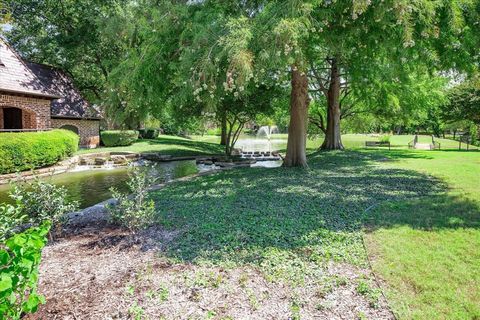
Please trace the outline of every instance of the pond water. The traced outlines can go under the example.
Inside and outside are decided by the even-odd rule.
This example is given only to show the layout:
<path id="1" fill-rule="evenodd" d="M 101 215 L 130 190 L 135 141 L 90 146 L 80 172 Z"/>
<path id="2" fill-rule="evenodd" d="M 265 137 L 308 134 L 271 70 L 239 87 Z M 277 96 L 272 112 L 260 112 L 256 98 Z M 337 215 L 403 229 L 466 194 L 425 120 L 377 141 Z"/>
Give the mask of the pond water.
<path id="1" fill-rule="evenodd" d="M 63 186 L 67 189 L 69 199 L 78 201 L 80 209 L 86 208 L 108 199 L 112 197 L 109 189 L 113 187 L 121 191 L 127 191 L 126 185 L 129 169 L 124 167 L 120 168 L 98 169 L 94 169 L 81 166 L 70 172 L 43 178 L 41 180 L 57 185 Z M 149 172 L 152 178 L 151 184 L 158 184 L 197 173 L 219 168 L 211 165 L 196 164 L 196 160 L 189 160 L 187 161 L 177 161 L 156 163 L 149 165 Z M 13 203 L 8 194 L 10 189 L 10 185 L 0 185 L 0 203 Z M 251 165 L 253 167 L 264 167 L 269 168 L 281 166 L 281 161 L 262 161 Z"/>
<path id="2" fill-rule="evenodd" d="M 68 195 L 70 199 L 77 200 L 80 204 L 80 208 L 85 208 L 94 205 L 111 197 L 110 187 L 114 187 L 122 191 L 126 191 L 126 187 L 125 183 L 128 179 L 128 168 L 116 168 L 114 169 L 98 169 L 78 170 L 63 174 L 56 175 L 41 179 L 56 185 L 63 185 L 68 191 Z M 157 178 L 155 183 L 160 183 L 193 174 L 202 171 L 211 170 L 212 167 L 196 165 L 195 161 L 178 161 L 174 162 L 157 163 L 152 166 L 152 170 Z M 10 185 L 0 185 L 0 202 L 13 203 L 8 194 L 10 189 Z"/>

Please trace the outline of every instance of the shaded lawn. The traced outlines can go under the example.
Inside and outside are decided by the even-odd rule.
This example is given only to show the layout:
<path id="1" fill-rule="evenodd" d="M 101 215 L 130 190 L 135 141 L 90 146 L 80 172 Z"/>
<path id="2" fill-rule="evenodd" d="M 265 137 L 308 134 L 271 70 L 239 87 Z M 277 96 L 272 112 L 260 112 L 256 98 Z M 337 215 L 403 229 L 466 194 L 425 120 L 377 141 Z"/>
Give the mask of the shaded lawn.
<path id="1" fill-rule="evenodd" d="M 395 151 L 363 150 L 312 154 L 309 159 L 310 169 L 306 171 L 297 169 L 249 169 L 226 172 L 184 183 L 179 183 L 153 194 L 158 210 L 160 222 L 170 228 L 182 228 L 186 229 L 166 254 L 172 259 L 204 266 L 212 265 L 226 267 L 249 265 L 258 268 L 272 281 L 283 281 L 294 287 L 325 281 L 325 267 L 332 261 L 363 267 L 368 265 L 362 239 L 366 228 L 367 250 L 373 261 L 373 268 L 385 282 L 385 288 L 394 311 L 402 319 L 418 318 L 423 319 L 441 318 L 456 319 L 479 317 L 480 257 L 478 249 L 480 242 L 480 210 L 478 195 L 480 153 L 399 150 Z M 459 192 L 459 185 L 468 186 L 470 196 Z M 434 178 L 430 174 L 440 176 L 441 180 Z"/>
<path id="2" fill-rule="evenodd" d="M 187 138 L 165 135 L 161 135 L 156 139 L 151 139 L 139 140 L 130 146 L 118 147 L 102 147 L 94 149 L 83 149 L 78 151 L 77 154 L 117 151 L 129 151 L 141 153 L 152 152 L 159 152 L 166 155 L 179 156 L 209 155 L 214 154 L 224 154 L 224 147 L 219 145 L 220 140 L 219 136 L 208 135 L 200 136 L 195 135 Z M 359 134 L 347 134 L 342 136 L 342 140 L 346 149 L 363 149 L 366 141 L 379 139 L 368 135 Z M 402 149 L 406 149 L 409 141 L 413 140 L 413 135 L 401 135 L 399 136 L 392 136 L 391 141 L 393 148 Z M 323 141 L 322 136 L 317 138 L 307 140 L 307 151 L 310 153 L 316 152 Z M 458 142 L 446 139 L 437 139 L 441 144 L 443 149 L 458 149 Z M 285 141 L 280 151 L 285 153 L 287 142 L 287 134 L 274 134 L 273 139 L 283 139 Z M 430 136 L 420 136 L 420 141 L 427 143 L 431 141 Z M 472 146 L 471 149 L 479 149 Z M 248 138 L 253 138 L 249 135 Z"/>
<path id="3" fill-rule="evenodd" d="M 386 282 L 386 290 L 391 306 L 402 319 L 473 319 L 480 318 L 480 234 L 480 152 L 418 151 L 418 155 L 425 155 L 417 159 L 407 158 L 398 159 L 395 154 L 390 156 L 398 160 L 391 167 L 416 171 L 437 176 L 449 185 L 448 193 L 425 198 L 383 204 L 371 212 L 369 224 L 376 226 L 366 237 L 368 250 L 373 262 L 373 268 Z"/>
<path id="4" fill-rule="evenodd" d="M 330 261 L 366 268 L 367 261 L 361 237 L 366 236 L 367 251 L 373 261 L 373 268 L 383 281 L 390 305 L 401 319 L 459 319 L 479 317 L 480 258 L 478 248 L 480 244 L 479 222 L 480 218 L 480 152 L 418 151 L 396 149 L 391 151 L 381 150 L 361 150 L 336 153 L 316 153 L 310 157 L 310 171 L 290 169 L 250 169 L 227 172 L 185 183 L 179 183 L 153 194 L 157 204 L 160 222 L 169 228 L 185 230 L 168 251 L 167 256 L 171 259 L 203 266 L 213 265 L 222 267 L 251 266 L 259 269 L 271 281 L 282 281 L 294 287 L 316 286 L 322 289 L 329 281 L 325 279 L 326 268 Z M 157 151 L 175 155 L 223 152 L 213 137 L 203 137 L 209 142 L 162 136 L 158 141 L 141 142 L 122 149 L 142 152 Z M 370 137 L 362 135 L 346 135 L 343 139 L 346 147 L 361 148 Z M 403 149 L 413 136 L 393 136 L 392 143 Z M 320 139 L 308 141 L 310 153 L 319 147 Z M 457 148 L 457 141 L 442 142 L 442 148 Z M 323 303 L 321 296 L 316 303 Z"/>
<path id="5" fill-rule="evenodd" d="M 224 152 L 224 148 L 218 144 L 214 143 L 194 140 L 180 137 L 165 135 L 161 135 L 156 139 L 149 139 L 139 140 L 130 146 L 118 147 L 102 147 L 94 149 L 83 149 L 78 151 L 77 154 L 95 153 L 99 152 L 124 151 L 128 151 L 141 153 L 154 152 L 158 152 L 162 154 L 176 156 L 185 156 L 202 155 L 221 154 Z"/>
<path id="6" fill-rule="evenodd" d="M 373 165 L 374 156 L 355 152 L 335 153 L 319 153 L 310 157 L 310 170 L 277 168 L 269 170 L 261 169 L 250 169 L 225 172 L 168 187 L 153 194 L 160 216 L 160 222 L 172 227 L 188 227 L 188 233 L 183 236 L 172 250 L 175 258 L 196 262 L 207 261 L 218 263 L 253 263 L 261 265 L 269 258 L 268 250 L 288 252 L 289 261 L 279 261 L 280 268 L 289 264 L 296 264 L 295 259 L 322 262 L 332 259 L 355 264 L 365 263 L 361 239 L 363 213 L 368 208 L 387 200 L 394 201 L 439 192 L 443 186 L 437 181 L 413 171 L 383 168 L 380 163 Z"/>

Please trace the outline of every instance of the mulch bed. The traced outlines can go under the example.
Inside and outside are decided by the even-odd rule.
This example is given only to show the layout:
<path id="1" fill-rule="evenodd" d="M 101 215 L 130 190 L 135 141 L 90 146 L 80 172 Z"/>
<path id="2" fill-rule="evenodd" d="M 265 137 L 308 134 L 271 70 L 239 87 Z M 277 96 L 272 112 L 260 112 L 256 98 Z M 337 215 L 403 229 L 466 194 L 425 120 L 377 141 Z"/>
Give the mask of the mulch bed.
<path id="1" fill-rule="evenodd" d="M 381 300 L 376 308 L 371 307 L 365 297 L 356 293 L 356 278 L 369 275 L 369 271 L 343 264 L 331 263 L 325 272 L 333 276 L 339 275 L 348 280 L 344 284 L 336 286 L 325 292 L 320 293 L 319 288 L 309 284 L 294 288 L 282 283 L 267 281 L 260 271 L 251 266 L 229 269 L 212 266 L 199 266 L 188 263 L 174 263 L 162 253 L 181 232 L 168 232 L 159 228 L 152 228 L 136 234 L 109 225 L 104 221 L 97 221 L 89 224 L 71 227 L 63 236 L 47 246 L 44 250 L 40 269 L 39 292 L 46 296 L 47 303 L 39 308 L 38 312 L 24 318 L 29 319 L 225 319 L 295 319 L 299 315 L 301 319 L 357 319 L 362 315 L 369 319 L 393 319 L 385 301 Z"/>

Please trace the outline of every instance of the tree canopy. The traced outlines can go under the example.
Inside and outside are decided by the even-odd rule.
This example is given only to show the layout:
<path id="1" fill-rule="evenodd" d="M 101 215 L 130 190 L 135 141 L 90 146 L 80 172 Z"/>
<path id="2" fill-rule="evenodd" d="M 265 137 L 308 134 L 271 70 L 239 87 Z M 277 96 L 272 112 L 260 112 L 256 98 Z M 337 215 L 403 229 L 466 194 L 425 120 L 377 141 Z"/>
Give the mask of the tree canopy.
<path id="1" fill-rule="evenodd" d="M 430 119 L 439 119 L 437 106 L 444 104 L 446 81 L 442 74 L 454 73 L 469 76 L 478 72 L 480 39 L 480 2 L 476 0 L 403 0 L 299 1 L 225 1 L 215 0 L 193 1 L 111 0 L 59 1 L 6 0 L 12 19 L 12 28 L 5 36 L 27 58 L 61 67 L 71 74 L 82 91 L 104 107 L 107 117 L 112 124 L 135 127 L 150 117 L 161 118 L 167 113 L 181 123 L 211 114 L 227 133 L 227 116 L 242 114 L 253 120 L 259 113 L 271 114 L 290 90 L 289 139 L 285 164 L 293 166 L 306 166 L 305 147 L 308 117 L 325 137 L 322 149 L 342 149 L 341 120 L 364 115 L 387 120 L 390 127 L 413 127 Z M 315 101 L 313 110 L 309 112 L 310 101 Z"/>

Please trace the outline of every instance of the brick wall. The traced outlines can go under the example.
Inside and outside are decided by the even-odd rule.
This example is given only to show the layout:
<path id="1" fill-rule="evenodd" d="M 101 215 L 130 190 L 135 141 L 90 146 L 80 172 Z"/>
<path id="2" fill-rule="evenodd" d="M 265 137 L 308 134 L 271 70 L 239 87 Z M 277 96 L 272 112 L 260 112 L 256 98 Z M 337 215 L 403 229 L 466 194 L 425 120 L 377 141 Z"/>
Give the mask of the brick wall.
<path id="1" fill-rule="evenodd" d="M 23 125 L 23 129 L 46 129 L 50 128 L 50 108 L 51 100 L 46 98 L 38 98 L 16 95 L 12 95 L 5 92 L 0 92 L 0 129 L 3 129 L 3 107 L 13 107 L 22 109 L 23 119 L 22 118 Z"/>
<path id="2" fill-rule="evenodd" d="M 76 127 L 78 129 L 78 133 L 80 137 L 80 146 L 90 148 L 95 148 L 99 146 L 100 142 L 99 131 L 99 127 L 100 121 L 96 120 L 70 119 L 57 119 L 51 118 L 52 128 L 60 128 L 67 125 Z"/>

